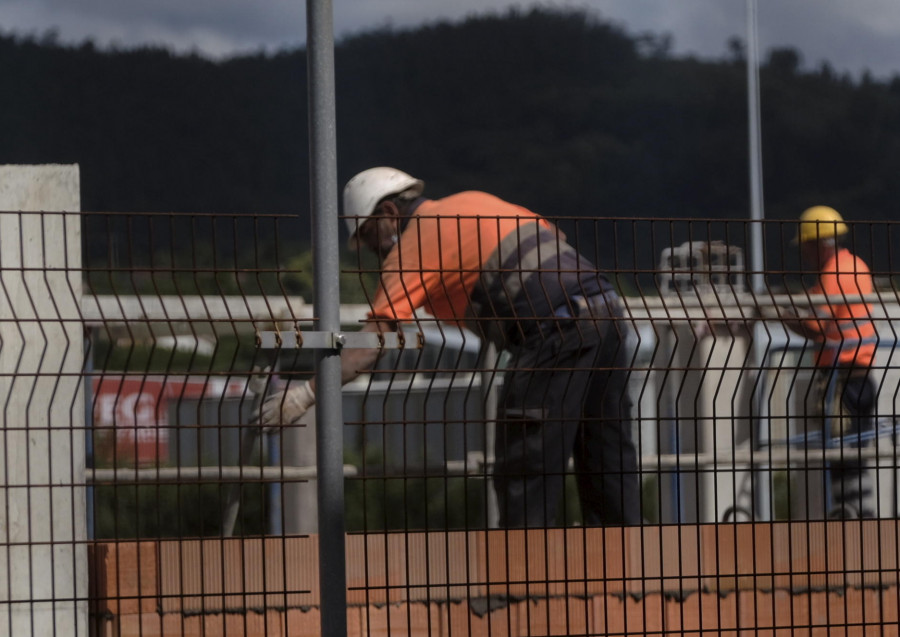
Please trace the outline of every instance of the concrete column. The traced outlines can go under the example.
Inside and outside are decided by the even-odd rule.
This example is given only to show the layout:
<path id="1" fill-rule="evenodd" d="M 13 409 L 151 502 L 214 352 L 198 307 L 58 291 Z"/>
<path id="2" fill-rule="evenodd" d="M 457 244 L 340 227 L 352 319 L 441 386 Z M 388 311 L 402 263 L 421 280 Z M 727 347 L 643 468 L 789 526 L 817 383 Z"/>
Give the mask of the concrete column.
<path id="1" fill-rule="evenodd" d="M 2 407 L 2 451 L 0 455 L 0 635 L 86 635 L 88 623 L 88 589 L 84 473 L 85 410 L 83 400 L 83 332 L 79 308 L 82 292 L 80 215 L 38 211 L 80 211 L 79 172 L 76 165 L 45 165 L 41 166 L 0 166 L 0 403 Z"/>

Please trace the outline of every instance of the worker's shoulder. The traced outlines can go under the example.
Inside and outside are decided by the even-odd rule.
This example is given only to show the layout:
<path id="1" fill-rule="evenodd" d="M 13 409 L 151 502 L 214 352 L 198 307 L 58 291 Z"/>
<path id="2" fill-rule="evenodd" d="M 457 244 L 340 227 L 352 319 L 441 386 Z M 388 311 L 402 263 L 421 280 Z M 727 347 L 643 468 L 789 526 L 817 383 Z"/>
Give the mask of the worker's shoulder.
<path id="1" fill-rule="evenodd" d="M 502 201 L 498 196 L 483 191 L 475 190 L 465 190 L 448 195 L 438 200 L 438 203 L 443 202 L 452 202 L 468 200 L 479 200 Z"/>
<path id="2" fill-rule="evenodd" d="M 501 214 L 511 214 L 517 216 L 523 213 L 535 214 L 522 206 L 510 202 L 496 195 L 478 190 L 468 190 L 455 193 L 433 202 L 435 207 L 449 211 L 456 210 L 461 214 L 469 213 L 486 215 Z"/>
<path id="3" fill-rule="evenodd" d="M 868 266 L 865 260 L 860 256 L 856 254 L 846 247 L 843 247 L 838 250 L 833 259 L 841 271 L 848 269 L 854 270 L 861 269 L 868 270 Z"/>

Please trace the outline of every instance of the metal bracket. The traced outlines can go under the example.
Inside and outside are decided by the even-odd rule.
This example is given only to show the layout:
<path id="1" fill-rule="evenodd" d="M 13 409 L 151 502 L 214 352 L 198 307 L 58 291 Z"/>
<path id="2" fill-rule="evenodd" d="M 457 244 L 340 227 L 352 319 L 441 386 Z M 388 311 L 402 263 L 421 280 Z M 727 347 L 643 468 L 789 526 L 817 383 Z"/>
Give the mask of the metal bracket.
<path id="1" fill-rule="evenodd" d="M 346 348 L 357 349 L 421 349 L 424 345 L 424 337 L 420 333 L 414 342 L 407 341 L 403 332 L 387 332 L 383 333 L 369 332 L 341 332 L 307 331 L 302 332 L 298 330 L 294 332 L 281 332 L 271 331 L 259 332 L 257 336 L 257 347 L 261 349 L 333 349 L 338 350 Z"/>

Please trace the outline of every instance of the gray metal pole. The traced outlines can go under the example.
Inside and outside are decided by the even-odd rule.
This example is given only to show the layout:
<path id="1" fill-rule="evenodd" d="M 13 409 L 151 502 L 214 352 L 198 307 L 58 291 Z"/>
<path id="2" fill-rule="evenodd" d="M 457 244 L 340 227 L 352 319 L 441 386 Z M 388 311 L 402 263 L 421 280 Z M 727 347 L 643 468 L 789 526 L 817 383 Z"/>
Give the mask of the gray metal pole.
<path id="1" fill-rule="evenodd" d="M 307 62 L 309 85 L 310 178 L 314 276 L 314 302 L 318 330 L 338 334 L 340 329 L 339 264 L 335 114 L 333 10 L 332 0 L 307 0 Z M 347 634 L 343 454 L 343 427 L 341 385 L 341 360 L 336 342 L 334 348 L 318 350 L 316 355 L 317 401 L 316 417 L 318 486 L 319 578 L 321 601 L 321 634 L 326 637 L 343 637 Z"/>
<path id="2" fill-rule="evenodd" d="M 751 285 L 754 293 L 761 293 L 765 285 L 763 271 L 764 267 L 762 221 L 764 217 L 762 175 L 760 107 L 758 50 L 757 15 L 757 0 L 747 0 L 747 73 L 749 120 L 749 133 L 751 218 L 754 222 L 751 226 L 751 264 L 752 274 Z"/>
<path id="3" fill-rule="evenodd" d="M 481 377 L 481 391 L 484 408 L 485 432 L 484 468 L 486 475 L 485 486 L 487 524 L 488 528 L 499 528 L 499 514 L 498 501 L 493 481 L 493 474 L 495 459 L 495 439 L 498 409 L 498 399 L 497 383 L 499 360 L 499 353 L 495 344 L 489 341 L 484 342 L 482 351 L 483 359 Z"/>
<path id="4" fill-rule="evenodd" d="M 757 25 L 757 0 L 747 0 L 747 72 L 749 153 L 751 214 L 750 239 L 751 291 L 757 297 L 765 293 L 763 236 L 763 221 L 764 215 L 761 146 L 758 34 Z M 758 515 L 768 520 L 771 507 L 769 473 L 755 474 L 750 482 L 755 492 L 749 497 L 738 498 L 737 505 L 746 507 L 752 505 Z M 751 357 L 753 365 L 761 375 L 766 349 L 763 343 L 766 338 L 765 326 L 760 321 L 754 325 Z M 759 410 L 755 409 L 751 423 L 756 433 L 755 437 L 758 444 L 769 439 L 767 423 L 760 418 Z"/>

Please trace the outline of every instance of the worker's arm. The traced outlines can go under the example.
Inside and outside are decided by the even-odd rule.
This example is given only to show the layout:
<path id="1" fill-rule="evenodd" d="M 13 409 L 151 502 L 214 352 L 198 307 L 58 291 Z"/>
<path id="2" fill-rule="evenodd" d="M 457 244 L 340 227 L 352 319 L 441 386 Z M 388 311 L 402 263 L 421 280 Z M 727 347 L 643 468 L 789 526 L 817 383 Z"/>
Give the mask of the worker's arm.
<path id="1" fill-rule="evenodd" d="M 376 348 L 348 348 L 341 351 L 341 385 L 345 384 L 357 378 L 361 373 L 372 369 L 384 350 Z M 372 321 L 364 324 L 360 332 L 377 333 L 382 333 L 396 331 L 398 326 L 397 322 L 391 321 Z M 311 379 L 311 389 L 315 393 L 315 379 Z"/>
<path id="2" fill-rule="evenodd" d="M 794 332 L 809 339 L 819 341 L 823 340 L 823 329 L 820 320 L 814 317 L 801 317 L 794 307 L 785 309 L 779 309 L 779 318 L 784 326 Z"/>
<path id="3" fill-rule="evenodd" d="M 297 385 L 283 389 L 269 396 L 262 405 L 260 424 L 266 427 L 297 423 L 315 402 L 316 380 L 312 378 Z M 341 360 L 341 383 L 345 384 L 356 378 L 363 372 L 373 368 L 383 350 L 376 348 L 349 348 L 342 351 Z M 364 325 L 360 332 L 371 332 L 382 333 L 397 330 L 397 323 L 393 321 L 373 321 Z"/>

